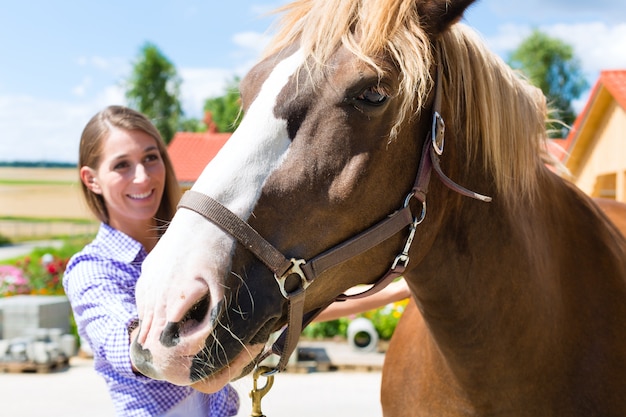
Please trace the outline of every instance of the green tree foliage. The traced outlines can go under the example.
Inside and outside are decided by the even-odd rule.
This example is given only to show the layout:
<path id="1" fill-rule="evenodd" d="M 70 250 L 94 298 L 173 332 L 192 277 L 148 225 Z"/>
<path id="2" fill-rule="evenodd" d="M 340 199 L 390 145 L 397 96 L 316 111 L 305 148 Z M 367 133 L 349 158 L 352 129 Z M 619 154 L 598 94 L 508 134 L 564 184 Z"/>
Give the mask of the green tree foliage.
<path id="1" fill-rule="evenodd" d="M 573 47 L 536 29 L 520 45 L 511 55 L 509 61 L 510 66 L 523 72 L 533 84 L 541 89 L 548 100 L 548 104 L 555 113 L 552 118 L 561 121 L 562 123 L 550 123 L 549 128 L 553 137 L 562 137 L 566 135 L 567 131 L 562 124 L 569 126 L 574 122 L 576 115 L 572 107 L 572 101 L 577 98 L 589 87 L 582 71 L 580 61 L 574 54 Z"/>
<path id="2" fill-rule="evenodd" d="M 184 118 L 181 122 L 179 126 L 179 130 L 185 132 L 203 132 L 207 130 L 207 128 L 203 122 L 196 118 Z"/>
<path id="3" fill-rule="evenodd" d="M 225 94 L 219 97 L 210 98 L 205 101 L 204 110 L 211 112 L 212 118 L 217 127 L 218 131 L 223 132 L 234 132 L 240 123 L 241 117 L 241 104 L 239 90 L 239 85 L 240 79 L 235 77 L 227 83 Z"/>
<path id="4" fill-rule="evenodd" d="M 182 80 L 178 75 L 175 67 L 159 49 L 156 45 L 148 42 L 141 49 L 137 60 L 134 64 L 132 75 L 127 81 L 126 97 L 129 102 L 129 106 L 143 113 L 151 119 L 162 135 L 165 142 L 169 143 L 178 129 L 180 121 L 183 115 L 182 107 L 179 99 Z"/>

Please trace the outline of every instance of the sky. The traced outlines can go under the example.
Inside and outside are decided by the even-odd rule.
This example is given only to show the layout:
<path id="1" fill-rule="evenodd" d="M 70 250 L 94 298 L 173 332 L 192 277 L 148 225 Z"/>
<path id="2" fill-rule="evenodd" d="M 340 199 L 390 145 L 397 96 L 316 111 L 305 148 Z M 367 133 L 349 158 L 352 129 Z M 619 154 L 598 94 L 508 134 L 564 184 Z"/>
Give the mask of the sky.
<path id="1" fill-rule="evenodd" d="M 271 24 L 275 19 L 267 13 L 287 1 L 281 0 L 126 0 L 93 1 L 75 0 L 32 0 L 18 1 L 0 0 L 0 161 L 43 161 L 76 163 L 80 135 L 85 124 L 97 112 L 110 104 L 126 104 L 123 85 L 130 75 L 141 48 L 148 42 L 155 44 L 174 65 L 182 79 L 181 99 L 186 117 L 202 118 L 202 107 L 206 98 L 223 95 L 226 83 L 236 76 L 242 76 L 254 65 L 271 36 Z M 626 6 L 623 0 L 527 0 L 522 1 L 482 0 L 473 5 L 465 15 L 464 22 L 479 32 L 490 48 L 504 59 L 536 28 L 573 46 L 590 86 L 595 83 L 601 70 L 626 69 Z M 581 110 L 588 97 L 589 90 L 573 104 L 576 110 Z"/>

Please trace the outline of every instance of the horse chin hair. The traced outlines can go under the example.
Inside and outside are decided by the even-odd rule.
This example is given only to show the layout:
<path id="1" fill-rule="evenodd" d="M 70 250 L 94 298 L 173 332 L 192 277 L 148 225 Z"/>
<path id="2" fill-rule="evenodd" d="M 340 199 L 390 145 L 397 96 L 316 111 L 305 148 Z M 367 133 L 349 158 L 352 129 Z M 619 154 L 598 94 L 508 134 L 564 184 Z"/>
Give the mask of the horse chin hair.
<path id="1" fill-rule="evenodd" d="M 249 345 L 264 344 L 270 339 L 270 335 L 278 329 L 274 329 L 276 320 L 270 320 L 256 333 L 248 343 Z M 257 355 L 257 357 L 246 365 L 238 376 L 231 380 L 234 381 L 239 379 L 247 375 L 252 372 L 258 363 L 258 358 L 263 355 L 263 351 Z"/>

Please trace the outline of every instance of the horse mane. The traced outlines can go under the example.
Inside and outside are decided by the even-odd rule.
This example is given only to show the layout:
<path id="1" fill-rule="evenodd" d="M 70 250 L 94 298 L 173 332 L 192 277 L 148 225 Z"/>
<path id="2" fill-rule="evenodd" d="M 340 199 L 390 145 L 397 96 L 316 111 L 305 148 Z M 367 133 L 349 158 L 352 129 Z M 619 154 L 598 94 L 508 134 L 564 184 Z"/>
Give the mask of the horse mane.
<path id="1" fill-rule="evenodd" d="M 456 24 L 442 35 L 441 41 L 444 66 L 444 93 L 447 97 L 454 118 L 453 125 L 462 131 L 466 139 L 467 163 L 472 163 L 476 157 L 482 157 L 484 168 L 490 172 L 500 193 L 513 199 L 526 196 L 532 200 L 538 176 L 543 172 L 544 163 L 554 162 L 548 151 L 546 125 L 548 113 L 545 97 L 540 89 L 532 85 L 519 73 L 513 70 L 499 57 L 488 50 L 475 31 L 462 24 Z"/>
<path id="2" fill-rule="evenodd" d="M 444 68 L 443 86 L 444 104 L 451 112 L 446 117 L 446 125 L 456 127 L 456 135 L 462 134 L 466 147 L 466 170 L 476 169 L 475 158 L 482 160 L 484 170 L 492 175 L 497 191 L 513 206 L 525 196 L 532 201 L 534 186 L 545 162 L 549 160 L 545 123 L 547 116 L 546 100 L 541 91 L 508 66 L 495 54 L 489 51 L 475 31 L 460 23 L 456 23 L 438 37 L 438 43 Z M 324 70 L 332 55 L 340 47 L 345 47 L 377 71 L 382 78 L 386 71 L 376 60 L 382 54 L 388 54 L 398 67 L 401 78 L 398 96 L 404 101 L 390 133 L 390 141 L 396 136 L 407 117 L 415 117 L 424 109 L 434 84 L 431 73 L 437 58 L 436 47 L 422 27 L 414 0 L 372 0 L 334 1 L 298 0 L 278 10 L 283 14 L 277 34 L 266 51 L 266 56 L 277 53 L 297 42 L 307 58 L 307 66 L 313 80 Z"/>

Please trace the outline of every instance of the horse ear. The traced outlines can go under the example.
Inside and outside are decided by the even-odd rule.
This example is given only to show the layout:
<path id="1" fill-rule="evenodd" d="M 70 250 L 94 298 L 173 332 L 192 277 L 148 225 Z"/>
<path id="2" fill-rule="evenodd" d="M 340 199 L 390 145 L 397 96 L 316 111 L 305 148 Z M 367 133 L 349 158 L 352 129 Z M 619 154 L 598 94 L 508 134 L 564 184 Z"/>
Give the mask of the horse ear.
<path id="1" fill-rule="evenodd" d="M 426 32 L 432 36 L 436 36 L 443 32 L 462 18 L 465 11 L 476 0 L 461 0 L 457 1 L 445 0 L 417 0 L 416 5 L 420 19 L 420 23 Z"/>

